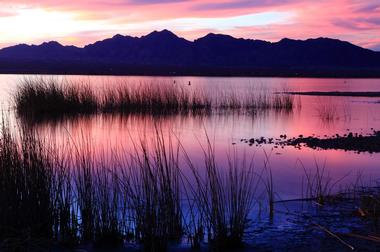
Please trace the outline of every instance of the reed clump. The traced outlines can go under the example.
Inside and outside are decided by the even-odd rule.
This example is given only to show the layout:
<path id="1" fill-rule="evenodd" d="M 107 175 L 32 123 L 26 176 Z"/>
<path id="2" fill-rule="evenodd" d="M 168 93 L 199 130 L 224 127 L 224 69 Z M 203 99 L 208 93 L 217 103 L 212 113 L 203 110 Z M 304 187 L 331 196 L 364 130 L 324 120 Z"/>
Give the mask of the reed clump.
<path id="1" fill-rule="evenodd" d="M 74 197 L 74 201 L 70 208 L 75 209 L 75 214 L 78 226 L 76 239 L 83 244 L 92 243 L 98 247 L 116 247 L 122 245 L 126 234 L 125 218 L 126 212 L 126 199 L 122 193 L 118 177 L 116 172 L 116 168 L 118 161 L 114 155 L 107 155 L 103 154 L 99 155 L 95 154 L 91 140 L 84 138 L 79 145 L 74 143 L 69 147 L 68 158 L 72 161 L 68 164 L 71 170 L 71 182 L 73 187 Z"/>
<path id="2" fill-rule="evenodd" d="M 234 92 L 225 92 L 218 90 L 211 94 L 198 89 L 165 83 L 155 85 L 147 83 L 143 85 L 129 85 L 126 83 L 110 88 L 106 88 L 96 89 L 88 83 L 77 83 L 59 82 L 54 80 L 38 79 L 24 79 L 13 96 L 14 104 L 19 115 L 30 117 L 58 117 L 64 115 L 73 115 L 103 113 L 135 113 L 159 115 L 178 114 L 209 114 L 214 111 L 219 112 L 233 111 L 252 112 L 259 110 L 284 110 L 291 111 L 294 106 L 294 98 L 290 95 L 271 95 L 264 93 L 257 94 L 251 93 L 242 95 Z"/>
<path id="3" fill-rule="evenodd" d="M 70 168 L 69 159 L 57 158 L 54 167 L 52 177 L 53 184 L 51 193 L 53 202 L 54 202 L 52 210 L 53 214 L 53 224 L 52 228 L 53 232 L 53 241 L 63 247 L 73 248 L 80 243 L 80 238 L 78 235 L 80 231 L 80 219 L 78 213 L 76 198 L 75 186 L 73 182 L 73 172 Z"/>
<path id="4" fill-rule="evenodd" d="M 315 170 L 307 170 L 301 161 L 297 159 L 297 164 L 298 162 L 304 171 L 306 180 L 305 181 L 305 190 L 302 190 L 303 196 L 305 200 L 310 200 L 315 202 L 321 206 L 332 200 L 336 199 L 337 194 L 333 193 L 334 189 L 340 182 L 346 178 L 349 174 L 346 175 L 337 180 L 334 180 L 330 177 L 329 172 L 326 168 L 326 159 L 321 166 L 315 159 Z"/>
<path id="5" fill-rule="evenodd" d="M 213 251 L 223 251 L 226 249 L 238 248 L 243 246 L 247 231 L 252 224 L 252 211 L 259 182 L 259 178 L 255 172 L 252 160 L 247 159 L 246 156 L 239 157 L 235 150 L 232 155 L 228 155 L 228 161 L 226 167 L 221 166 L 216 160 L 214 147 L 209 140 L 207 146 L 203 148 L 204 158 L 204 169 L 200 169 L 193 164 L 189 158 L 187 158 L 188 165 L 191 169 L 195 185 L 189 184 L 193 199 L 197 208 L 197 212 L 202 214 L 209 242 Z M 193 237 L 198 237 L 200 229 L 198 227 Z"/>
<path id="6" fill-rule="evenodd" d="M 321 120 L 322 122 L 329 123 L 339 119 L 339 115 L 337 105 L 330 99 L 326 101 L 327 100 L 318 99 L 318 107 L 316 107 L 316 109 L 318 116 Z"/>
<path id="7" fill-rule="evenodd" d="M 122 194 L 121 187 L 115 170 L 109 170 L 110 163 L 106 163 L 104 159 L 97 169 L 95 174 L 95 214 L 94 233 L 95 233 L 94 237 L 95 245 L 99 247 L 105 247 L 105 248 L 121 246 L 123 244 L 125 236 L 127 232 L 125 221 L 126 213 L 126 204 Z"/>
<path id="8" fill-rule="evenodd" d="M 33 115 L 35 116 L 47 114 L 63 114 L 92 113 L 97 111 L 99 102 L 94 92 L 88 84 L 77 85 L 61 84 L 54 80 L 42 79 L 35 80 L 31 79 L 24 79 L 23 81 L 14 94 L 14 101 L 17 113 L 27 115 Z"/>
<path id="9" fill-rule="evenodd" d="M 123 173 L 122 183 L 124 187 L 125 195 L 128 195 L 128 204 L 131 210 L 131 216 L 135 224 L 135 239 L 142 244 L 145 251 L 166 251 L 169 241 L 179 241 L 183 234 L 182 215 L 182 211 L 180 197 L 180 181 L 178 148 L 174 146 L 171 140 L 165 140 L 162 133 L 157 130 L 152 149 L 148 148 L 148 143 L 143 139 L 135 148 L 135 153 L 126 166 L 127 168 Z"/>
<path id="10" fill-rule="evenodd" d="M 369 190 L 362 192 L 361 191 L 360 200 L 360 207 L 358 212 L 362 218 L 366 218 L 371 220 L 375 226 L 375 230 L 378 232 L 380 231 L 379 226 L 380 228 L 380 194 L 378 186 L 375 190 Z"/>
<path id="11" fill-rule="evenodd" d="M 292 111 L 295 105 L 294 98 L 293 96 L 282 94 L 277 94 L 271 95 L 265 92 L 261 92 L 258 94 L 251 93 L 247 95 L 245 99 L 238 99 L 243 101 L 242 105 L 246 110 L 251 111 L 261 111 L 265 110 L 284 111 Z"/>
<path id="12" fill-rule="evenodd" d="M 260 180 L 254 170 L 253 161 L 245 156 L 239 156 L 236 150 L 228 155 L 225 163 L 217 162 L 214 148 L 209 141 L 206 147 L 202 148 L 204 156 L 204 167 L 197 167 L 191 160 L 179 141 L 174 141 L 157 127 L 151 142 L 143 139 L 136 143 L 132 142 L 132 151 L 128 153 L 124 151 L 112 151 L 105 153 L 96 153 L 90 140 L 84 138 L 80 144 L 74 143 L 62 146 L 48 145 L 31 131 L 21 130 L 17 136 L 12 135 L 13 127 L 3 122 L 0 140 L 0 239 L 3 250 L 33 250 L 50 249 L 54 247 L 75 248 L 82 245 L 92 245 L 105 248 L 121 246 L 126 242 L 134 242 L 141 245 L 144 251 L 166 251 L 171 242 L 180 242 L 184 235 L 188 236 L 194 248 L 198 247 L 207 235 L 211 250 L 220 251 L 226 248 L 235 248 L 243 246 L 247 231 L 253 225 L 252 214 L 257 188 Z M 186 163 L 191 168 L 187 176 L 183 167 Z"/>
<path id="13" fill-rule="evenodd" d="M 17 251 L 18 250 L 36 250 L 44 248 L 45 244 L 52 239 L 53 235 L 52 229 L 53 219 L 53 207 L 54 203 L 51 196 L 52 181 L 51 177 L 53 165 L 49 158 L 48 152 L 39 141 L 36 140 L 32 133 L 28 132 L 24 132 L 20 136 L 20 142 L 11 132 L 8 125 L 4 124 L 1 126 L 0 139 L 0 200 L 1 204 L 0 211 L 0 230 L 1 250 Z"/>

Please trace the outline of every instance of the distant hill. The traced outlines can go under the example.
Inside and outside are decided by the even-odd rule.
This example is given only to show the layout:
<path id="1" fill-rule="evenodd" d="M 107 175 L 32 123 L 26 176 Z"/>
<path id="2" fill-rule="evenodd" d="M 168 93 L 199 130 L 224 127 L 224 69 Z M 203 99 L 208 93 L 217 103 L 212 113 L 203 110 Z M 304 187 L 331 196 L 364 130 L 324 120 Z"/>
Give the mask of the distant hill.
<path id="1" fill-rule="evenodd" d="M 257 76 L 304 76 L 357 77 L 380 77 L 380 53 L 359 47 L 348 42 L 327 38 L 320 38 L 304 40 L 294 40 L 286 38 L 274 43 L 260 40 L 244 39 L 238 39 L 231 36 L 211 33 L 192 42 L 182 38 L 167 30 L 155 31 L 145 36 L 139 37 L 116 35 L 114 37 L 93 43 L 81 48 L 73 46 L 64 46 L 54 41 L 44 43 L 40 45 L 30 45 L 22 44 L 6 48 L 0 50 L 0 73 L 34 73 L 57 74 L 107 74 L 184 75 Z"/>

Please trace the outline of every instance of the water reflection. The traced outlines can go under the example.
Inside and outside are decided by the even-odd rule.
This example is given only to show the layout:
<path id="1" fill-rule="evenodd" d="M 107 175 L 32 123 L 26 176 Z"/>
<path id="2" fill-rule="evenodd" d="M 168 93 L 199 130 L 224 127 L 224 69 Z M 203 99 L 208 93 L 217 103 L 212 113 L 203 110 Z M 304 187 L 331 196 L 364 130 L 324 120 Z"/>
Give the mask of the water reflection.
<path id="1" fill-rule="evenodd" d="M 296 165 L 297 160 L 301 160 L 306 167 L 311 168 L 315 167 L 315 162 L 326 162 L 330 177 L 337 180 L 349 173 L 354 174 L 346 178 L 341 184 L 353 182 L 357 170 L 362 170 L 366 178 L 379 178 L 379 173 L 380 154 L 358 154 L 335 150 L 320 151 L 304 148 L 300 150 L 290 147 L 276 149 L 273 145 L 249 146 L 239 141 L 243 138 L 253 138 L 266 137 L 278 138 L 282 133 L 290 137 L 296 137 L 301 134 L 321 136 L 347 133 L 347 129 L 354 132 L 365 133 L 373 132 L 371 128 L 380 129 L 380 106 L 375 98 L 366 98 L 344 97 L 325 98 L 309 96 L 296 97 L 297 105 L 292 111 L 279 111 L 269 110 L 250 113 L 221 112 L 209 114 L 182 114 L 157 116 L 138 114 L 102 114 L 71 116 L 61 116 L 54 118 L 32 118 L 18 117 L 16 121 L 37 131 L 40 137 L 54 140 L 59 144 L 64 144 L 69 141 L 80 142 L 84 139 L 90 139 L 97 154 L 111 152 L 122 147 L 131 152 L 131 143 L 144 139 L 153 139 L 158 124 L 166 134 L 179 139 L 189 155 L 198 163 L 202 163 L 202 153 L 201 146 L 206 144 L 206 133 L 215 145 L 215 152 L 220 163 L 226 161 L 226 153 L 232 148 L 255 156 L 255 165 L 262 168 L 266 153 L 270 158 L 276 194 L 283 198 L 299 198 L 305 171 Z M 380 90 L 380 80 L 300 79 L 272 78 L 220 78 L 186 77 L 167 78 L 163 77 L 116 77 L 76 76 L 57 76 L 53 77 L 74 81 L 83 79 L 95 88 L 111 87 L 121 81 L 135 84 L 172 82 L 176 80 L 177 85 L 186 85 L 190 79 L 193 88 L 202 88 L 212 95 L 217 90 L 227 91 L 231 89 L 235 92 L 243 94 L 261 90 L 272 93 L 286 89 L 290 91 L 376 91 Z M 19 76 L 0 76 L 2 83 L 0 94 L 2 98 L 2 106 L 10 107 L 10 95 L 15 89 L 19 80 L 23 78 Z"/>

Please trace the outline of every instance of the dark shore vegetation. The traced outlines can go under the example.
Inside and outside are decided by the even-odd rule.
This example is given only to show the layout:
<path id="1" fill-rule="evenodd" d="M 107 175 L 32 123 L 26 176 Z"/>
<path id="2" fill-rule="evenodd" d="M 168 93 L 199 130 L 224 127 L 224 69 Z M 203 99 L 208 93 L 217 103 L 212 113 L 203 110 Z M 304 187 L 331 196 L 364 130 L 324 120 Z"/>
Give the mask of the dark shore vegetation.
<path id="1" fill-rule="evenodd" d="M 336 149 L 348 151 L 363 152 L 376 153 L 380 152 L 380 132 L 375 130 L 372 134 L 368 135 L 364 135 L 356 133 L 355 134 L 351 132 L 342 136 L 337 134 L 333 137 L 328 138 L 308 137 L 299 137 L 295 139 L 291 139 L 286 142 L 287 145 L 291 145 L 296 146 L 303 144 L 311 148 L 328 149 Z"/>
<path id="2" fill-rule="evenodd" d="M 309 92 L 284 92 L 284 94 L 293 95 L 299 95 L 318 96 L 337 96 L 356 97 L 380 97 L 380 92 L 359 92 L 337 91 L 324 92 L 316 91 L 313 91 Z"/>
<path id="3" fill-rule="evenodd" d="M 14 94 L 13 101 L 18 114 L 23 116 L 40 118 L 45 116 L 48 117 L 57 117 L 61 115 L 72 115 L 104 113 L 124 113 L 122 114 L 134 113 L 160 115 L 181 114 L 208 114 L 212 112 L 219 112 L 234 111 L 254 113 L 261 110 L 279 110 L 291 111 L 294 106 L 294 98 L 290 95 L 278 95 L 262 93 L 258 94 L 254 93 L 243 95 L 239 95 L 233 92 L 228 93 L 224 93 L 220 91 L 210 94 L 198 89 L 173 83 L 134 85 L 129 85 L 125 83 L 109 88 L 96 89 L 87 83 L 73 83 L 59 82 L 54 80 L 40 79 L 24 79 Z"/>
<path id="4" fill-rule="evenodd" d="M 53 235 L 54 215 L 53 207 L 54 203 L 53 192 L 53 176 L 54 161 L 50 159 L 41 142 L 36 141 L 32 134 L 25 132 L 22 134 L 19 142 L 15 140 L 10 131 L 8 125 L 3 124 L 1 127 L 0 140 L 0 200 L 1 204 L 0 211 L 0 228 L 1 250 L 18 251 L 29 249 L 39 250 L 46 247 L 49 243 Z"/>
<path id="5" fill-rule="evenodd" d="M 251 145 L 249 146 L 255 145 L 259 146 L 265 144 L 273 144 L 276 148 L 281 147 L 289 146 L 293 146 L 297 148 L 301 148 L 303 146 L 309 147 L 315 149 L 330 149 L 359 152 L 380 153 L 380 131 L 375 130 L 370 134 L 365 135 L 365 134 L 349 132 L 342 135 L 336 134 L 330 137 L 326 135 L 324 138 L 317 136 L 307 136 L 299 135 L 298 137 L 288 138 L 285 134 L 280 136 L 279 138 L 268 138 L 260 137 L 262 138 L 241 139 L 241 142 L 245 143 Z"/>
<path id="6" fill-rule="evenodd" d="M 35 132 L 24 130 L 14 132 L 8 123 L 3 123 L 0 138 L 0 198 L 2 203 L 0 207 L 0 249 L 7 251 L 34 251 L 80 247 L 89 245 L 101 248 L 109 248 L 122 246 L 126 243 L 137 244 L 145 251 L 166 251 L 171 243 L 187 239 L 193 248 L 199 248 L 201 243 L 208 243 L 212 251 L 223 251 L 225 247 L 233 248 L 243 246 L 247 230 L 253 224 L 251 218 L 258 179 L 248 158 L 241 161 L 233 154 L 227 163 L 216 162 L 212 145 L 205 146 L 204 157 L 204 167 L 192 163 L 188 156 L 186 163 L 191 166 L 192 173 L 185 176 L 179 158 L 187 153 L 177 140 L 165 138 L 162 132 L 157 129 L 155 138 L 150 141 L 146 139 L 133 143 L 134 149 L 133 153 L 112 151 L 110 155 L 95 154 L 90 140 L 58 147 L 41 140 Z M 191 179 L 197 183 L 190 183 Z"/>
<path id="7" fill-rule="evenodd" d="M 153 138 L 132 142 L 132 151 L 122 151 L 112 150 L 108 154 L 96 153 L 90 140 L 84 139 L 79 143 L 72 142 L 60 147 L 43 141 L 35 132 L 25 129 L 15 128 L 4 122 L 1 129 L 0 141 L 0 198 L 2 203 L 0 207 L 0 249 L 4 251 L 29 251 L 56 250 L 93 247 L 103 249 L 120 248 L 131 243 L 144 251 L 167 251 L 173 243 L 187 242 L 192 249 L 206 248 L 212 251 L 223 251 L 245 247 L 247 239 L 250 239 L 250 231 L 255 225 L 255 207 L 260 200 L 258 195 L 264 193 L 258 188 L 263 187 L 269 201 L 268 207 L 270 219 L 277 214 L 275 206 L 281 202 L 275 202 L 274 182 L 269 165 L 269 156 L 264 163 L 264 167 L 253 167 L 253 156 L 240 155 L 235 148 L 228 154 L 225 162 L 217 161 L 214 144 L 209 140 L 206 145 L 200 147 L 203 153 L 203 164 L 196 163 L 188 154 L 177 138 L 165 135 L 161 129 L 157 128 Z M 337 182 L 330 179 L 324 165 L 317 166 L 315 171 L 307 170 L 304 166 L 306 185 L 302 201 L 315 202 L 321 206 L 340 200 L 355 200 L 360 203 L 360 209 L 352 209 L 360 218 L 375 223 L 379 222 L 379 191 L 356 190 L 361 186 L 352 186 L 350 194 L 334 195 L 333 189 Z"/>
<path id="8" fill-rule="evenodd" d="M 187 155 L 187 162 L 191 170 L 195 182 L 187 184 L 190 188 L 191 196 L 195 201 L 195 205 L 203 216 L 203 221 L 208 234 L 208 238 L 213 251 L 222 251 L 229 249 L 240 248 L 244 246 L 243 241 L 249 226 L 253 225 L 252 219 L 250 221 L 251 212 L 254 206 L 260 180 L 259 176 L 260 172 L 255 170 L 252 158 L 247 158 L 246 155 L 239 157 L 236 151 L 231 154 L 227 157 L 226 171 L 219 165 L 216 159 L 214 148 L 208 138 L 208 144 L 202 148 L 204 156 L 204 170 L 197 169 L 189 157 Z M 199 227 L 194 229 L 199 231 Z"/>

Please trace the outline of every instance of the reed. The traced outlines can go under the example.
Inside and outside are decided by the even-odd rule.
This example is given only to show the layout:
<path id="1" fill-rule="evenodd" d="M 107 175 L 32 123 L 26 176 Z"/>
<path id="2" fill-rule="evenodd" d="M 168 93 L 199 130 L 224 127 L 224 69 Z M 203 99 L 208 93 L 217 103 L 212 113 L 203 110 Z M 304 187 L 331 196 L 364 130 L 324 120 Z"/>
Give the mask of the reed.
<path id="1" fill-rule="evenodd" d="M 156 130 L 156 137 L 152 143 L 153 147 L 149 150 L 147 140 L 141 140 L 139 144 L 134 144 L 134 153 L 127 165 L 122 179 L 125 191 L 128 196 L 128 205 L 132 212 L 131 214 L 135 224 L 135 236 L 137 241 L 141 242 L 145 251 L 166 251 L 169 241 L 178 241 L 181 237 L 183 233 L 182 218 L 182 213 L 180 197 L 178 150 L 173 144 L 171 140 L 165 140 L 162 131 Z"/>
<path id="2" fill-rule="evenodd" d="M 375 232 L 379 233 L 380 219 L 380 196 L 379 187 L 377 186 L 376 188 L 368 189 L 363 189 L 360 195 L 359 213 L 362 218 L 369 219 L 373 224 L 375 231 Z"/>
<path id="3" fill-rule="evenodd" d="M 80 241 L 78 236 L 80 223 L 79 224 L 78 213 L 76 207 L 76 196 L 75 187 L 73 183 L 73 173 L 70 168 L 69 162 L 70 158 L 55 158 L 52 180 L 53 180 L 52 192 L 53 206 L 53 213 L 54 219 L 52 230 L 53 228 L 53 240 L 62 246 L 72 248 L 78 245 Z"/>
<path id="4" fill-rule="evenodd" d="M 334 195 L 333 191 L 337 184 L 338 184 L 350 174 L 347 174 L 339 179 L 334 180 L 329 176 L 329 172 L 326 168 L 326 159 L 321 166 L 315 159 L 315 170 L 307 170 L 306 168 L 300 160 L 297 160 L 297 164 L 298 162 L 304 171 L 306 179 L 306 184 L 305 188 L 306 190 L 303 195 L 304 199 L 311 200 L 315 201 L 318 205 L 323 205 L 329 200 L 334 198 L 335 193 Z"/>
<path id="5" fill-rule="evenodd" d="M 318 107 L 316 107 L 316 109 L 318 116 L 322 121 L 327 123 L 332 122 L 338 119 L 339 119 L 339 115 L 338 111 L 337 106 L 333 101 L 329 100 L 325 100 L 319 99 L 318 102 Z"/>
<path id="6" fill-rule="evenodd" d="M 52 169 L 52 164 L 49 159 L 48 151 L 44 149 L 42 143 L 36 140 L 32 133 L 28 132 L 24 132 L 18 136 L 12 135 L 8 125 L 3 122 L 1 127 L 0 138 L 0 199 L 1 203 L 0 212 L 0 230 L 1 250 L 11 250 L 9 251 L 41 249 L 45 247 L 46 243 L 51 240 L 53 235 L 52 231 L 53 217 L 51 191 L 52 183 L 51 179 Z M 20 141 L 16 140 L 20 137 Z"/>
<path id="7" fill-rule="evenodd" d="M 13 95 L 13 100 L 18 114 L 24 117 L 54 117 L 58 118 L 63 115 L 79 115 L 101 113 L 135 113 L 159 115 L 182 114 L 209 114 L 214 111 L 219 112 L 235 111 L 252 112 L 259 110 L 284 110 L 291 111 L 294 106 L 294 100 L 291 95 L 281 94 L 272 95 L 265 93 L 258 94 L 252 93 L 242 95 L 233 91 L 227 92 L 219 90 L 212 93 L 207 93 L 199 89 L 194 89 L 166 83 L 162 83 L 157 85 L 147 83 L 143 85 L 129 85 L 125 83 L 110 88 L 96 89 L 92 88 L 89 83 L 70 83 L 64 82 L 60 83 L 52 79 L 24 79 L 21 83 L 16 91 Z"/>
<path id="8" fill-rule="evenodd" d="M 53 115 L 56 114 L 65 114 L 92 113 L 96 111 L 99 103 L 95 94 L 88 84 L 76 85 L 66 85 L 63 83 L 59 83 L 52 79 L 46 79 L 40 78 L 38 79 L 24 79 L 13 96 L 14 101 L 17 113 L 31 116 L 33 115 L 37 116 L 47 114 Z"/>
<path id="9" fill-rule="evenodd" d="M 126 232 L 124 219 L 126 208 L 124 208 L 126 199 L 123 198 L 118 176 L 116 170 L 118 161 L 115 156 L 103 153 L 99 154 L 95 154 L 91 140 L 83 137 L 80 144 L 73 143 L 69 148 L 70 158 L 72 161 L 69 166 L 73 167 L 72 178 L 72 182 L 75 186 L 74 191 L 74 195 L 75 203 L 71 206 L 75 211 L 79 226 L 78 237 L 82 243 L 93 243 L 99 247 L 108 247 L 121 246 Z"/>
<path id="10" fill-rule="evenodd" d="M 265 158 L 264 161 L 264 168 L 262 172 L 260 173 L 260 177 L 263 181 L 266 190 L 268 202 L 269 212 L 269 218 L 273 220 L 274 215 L 274 211 L 275 193 L 274 188 L 273 173 L 270 164 L 270 154 L 268 154 L 264 151 Z"/>
<path id="11" fill-rule="evenodd" d="M 205 226 L 207 231 L 208 239 L 211 245 L 211 249 L 215 251 L 221 251 L 231 248 L 237 248 L 242 246 L 246 231 L 250 227 L 251 223 L 250 215 L 255 201 L 255 194 L 259 183 L 259 179 L 254 171 L 253 162 L 245 157 L 238 158 L 237 152 L 233 151 L 232 155 L 228 155 L 228 160 L 226 170 L 217 163 L 215 155 L 215 148 L 208 139 L 207 146 L 203 150 L 205 163 L 204 168 L 205 174 L 202 174 L 201 170 L 194 165 L 189 156 L 185 155 L 188 164 L 191 169 L 195 186 L 189 183 L 190 190 L 198 212 L 204 216 Z M 199 228 L 194 230 L 199 233 Z M 195 233 L 194 237 L 200 234 Z"/>
<path id="12" fill-rule="evenodd" d="M 43 246 L 49 249 L 53 246 L 61 246 L 71 248 L 88 244 L 106 248 L 118 246 L 131 241 L 139 243 L 145 251 L 166 251 L 171 242 L 180 242 L 184 235 L 188 237 L 193 248 L 199 248 L 206 235 L 212 251 L 223 251 L 229 248 L 233 249 L 243 246 L 248 231 L 253 225 L 253 210 L 259 185 L 264 181 L 273 214 L 274 190 L 273 179 L 267 155 L 263 172 L 257 173 L 253 163 L 254 159 L 233 149 L 227 153 L 225 162 L 217 158 L 215 148 L 206 134 L 207 144 L 199 146 L 203 154 L 203 165 L 198 166 L 188 154 L 178 138 L 172 140 L 171 133 L 165 134 L 160 126 L 156 126 L 152 139 L 143 138 L 135 142 L 131 140 L 132 150 L 95 152 L 93 143 L 87 138 L 80 139 L 80 144 L 73 142 L 63 146 L 48 145 L 31 131 L 22 130 L 16 135 L 12 135 L 10 124 L 3 123 L 0 139 L 0 199 L 2 203 L 0 207 L 0 241 L 5 250 L 38 250 Z M 308 196 L 324 201 L 334 183 L 324 179 L 324 168 L 318 168 L 316 177 L 307 173 L 309 184 Z M 264 170 L 268 172 L 267 180 L 262 178 Z"/>
<path id="13" fill-rule="evenodd" d="M 126 208 L 125 207 L 125 200 L 122 195 L 120 185 L 116 171 L 116 168 L 111 167 L 115 160 L 108 160 L 102 159 L 95 172 L 95 213 L 95 235 L 94 239 L 95 243 L 98 247 L 103 247 L 108 248 L 122 245 L 124 237 L 126 233 L 125 225 L 124 221 Z"/>

